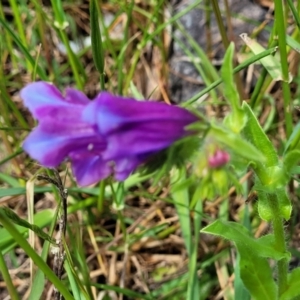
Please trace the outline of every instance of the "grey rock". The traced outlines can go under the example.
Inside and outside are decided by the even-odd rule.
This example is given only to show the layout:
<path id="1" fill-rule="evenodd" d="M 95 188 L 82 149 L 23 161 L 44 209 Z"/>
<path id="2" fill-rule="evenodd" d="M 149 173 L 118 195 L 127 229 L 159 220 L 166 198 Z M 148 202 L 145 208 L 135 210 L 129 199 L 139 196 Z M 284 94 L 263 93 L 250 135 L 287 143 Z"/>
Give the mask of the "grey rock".
<path id="1" fill-rule="evenodd" d="M 172 100 L 177 103 L 183 102 L 202 90 L 204 86 L 198 71 L 195 68 L 193 63 L 189 59 L 176 39 L 180 40 L 193 54 L 195 54 L 190 45 L 182 33 L 174 25 L 173 30 L 173 34 L 175 38 L 171 46 L 169 63 L 170 65 L 170 75 L 169 79 L 170 95 Z M 240 47 L 243 43 L 239 36 L 242 33 L 246 33 L 251 34 L 254 28 L 258 26 L 266 18 L 267 10 L 255 3 L 249 0 L 228 0 L 231 15 L 232 33 L 227 27 L 228 38 L 236 43 L 236 47 Z M 203 0 L 199 6 L 183 16 L 179 21 L 185 29 L 202 48 L 205 52 L 207 48 L 207 39 L 205 25 L 206 20 L 204 2 Z M 225 52 L 214 13 L 210 3 L 210 32 L 212 44 L 213 56 L 212 60 L 217 69 L 220 65 Z M 179 1 L 173 1 L 173 16 L 177 13 L 193 3 L 195 0 L 183 0 Z M 257 37 L 261 43 L 266 44 L 268 40 L 269 32 L 264 30 Z M 225 9 L 223 0 L 219 0 L 219 3 L 224 25 L 226 26 L 226 20 Z"/>

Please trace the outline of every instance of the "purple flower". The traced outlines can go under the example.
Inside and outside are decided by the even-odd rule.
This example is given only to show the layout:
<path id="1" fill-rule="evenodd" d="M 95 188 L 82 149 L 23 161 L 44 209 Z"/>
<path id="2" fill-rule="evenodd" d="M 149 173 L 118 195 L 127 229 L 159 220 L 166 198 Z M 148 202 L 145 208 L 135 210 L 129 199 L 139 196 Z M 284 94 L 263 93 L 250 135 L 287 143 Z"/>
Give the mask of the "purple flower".
<path id="1" fill-rule="evenodd" d="M 106 92 L 100 93 L 94 101 L 90 101 L 82 92 L 68 88 L 64 97 L 55 86 L 44 82 L 35 82 L 22 89 L 21 96 L 34 117 L 38 120 L 39 124 L 27 138 L 23 145 L 24 150 L 33 158 L 40 162 L 44 167 L 56 167 L 67 157 L 71 158 L 74 175 L 80 185 L 87 185 L 105 178 L 114 173 L 116 180 L 125 180 L 135 168 L 146 160 L 153 154 L 168 147 L 172 143 L 188 134 L 184 127 L 198 120 L 195 116 L 185 109 L 161 103 L 146 101 L 142 102 L 112 95 Z"/>

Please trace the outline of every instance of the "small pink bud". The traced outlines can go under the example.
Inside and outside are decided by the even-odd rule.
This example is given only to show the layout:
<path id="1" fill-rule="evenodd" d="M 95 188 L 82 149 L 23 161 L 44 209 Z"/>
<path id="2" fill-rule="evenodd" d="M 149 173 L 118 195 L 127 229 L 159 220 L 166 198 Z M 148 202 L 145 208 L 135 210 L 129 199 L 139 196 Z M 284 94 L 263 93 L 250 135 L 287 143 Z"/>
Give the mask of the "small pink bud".
<path id="1" fill-rule="evenodd" d="M 230 159 L 230 155 L 226 152 L 222 150 L 218 149 L 219 150 L 216 150 L 214 154 L 208 158 L 208 161 L 209 167 L 213 168 L 217 168 L 221 167 L 227 163 Z"/>

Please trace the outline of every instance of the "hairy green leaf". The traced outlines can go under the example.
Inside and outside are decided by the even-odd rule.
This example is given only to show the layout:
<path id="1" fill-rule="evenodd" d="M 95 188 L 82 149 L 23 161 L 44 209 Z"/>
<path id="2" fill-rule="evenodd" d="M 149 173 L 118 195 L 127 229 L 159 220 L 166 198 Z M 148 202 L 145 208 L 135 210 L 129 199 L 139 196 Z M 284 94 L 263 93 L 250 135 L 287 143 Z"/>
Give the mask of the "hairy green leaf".
<path id="1" fill-rule="evenodd" d="M 299 267 L 295 269 L 288 275 L 288 286 L 286 291 L 280 296 L 280 300 L 288 300 L 295 299 L 295 297 L 300 296 L 299 281 L 300 283 L 300 269 Z"/>

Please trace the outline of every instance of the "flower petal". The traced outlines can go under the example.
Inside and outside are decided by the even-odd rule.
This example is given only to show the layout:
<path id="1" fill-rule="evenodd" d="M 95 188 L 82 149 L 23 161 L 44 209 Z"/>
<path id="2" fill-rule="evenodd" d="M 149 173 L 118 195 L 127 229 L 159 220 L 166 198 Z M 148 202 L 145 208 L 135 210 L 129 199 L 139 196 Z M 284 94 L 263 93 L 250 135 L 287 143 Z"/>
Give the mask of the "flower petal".
<path id="1" fill-rule="evenodd" d="M 111 160 L 121 159 L 135 155 L 141 155 L 162 150 L 177 140 L 183 137 L 188 133 L 185 129 L 186 126 L 196 121 L 197 117 L 188 111 L 182 108 L 168 105 L 163 103 L 151 102 L 142 102 L 112 95 L 106 92 L 102 92 L 99 96 L 86 107 L 83 113 L 83 120 L 93 123 L 96 123 L 99 131 L 107 140 L 108 146 L 106 150 L 103 154 L 104 159 Z"/>
<path id="2" fill-rule="evenodd" d="M 97 182 L 108 177 L 112 173 L 112 169 L 109 163 L 103 160 L 100 155 L 88 155 L 85 153 L 74 153 L 70 155 L 72 162 L 72 169 L 78 183 L 82 186 L 86 186 Z"/>
<path id="3" fill-rule="evenodd" d="M 114 173 L 115 177 L 118 181 L 122 181 L 126 179 L 139 165 L 145 161 L 145 157 L 133 156 L 132 157 L 128 157 L 120 159 L 117 159 L 113 162 L 115 162 Z"/>
<path id="4" fill-rule="evenodd" d="M 36 160 L 44 166 L 47 167 L 55 167 L 61 162 L 62 162 L 68 153 L 65 149 L 66 145 L 66 140 L 64 136 L 47 135 L 40 127 L 35 128 L 25 140 L 23 144 L 23 148 L 32 158 Z"/>
<path id="5" fill-rule="evenodd" d="M 24 150 L 33 158 L 39 161 L 43 165 L 47 167 L 55 167 L 65 159 L 70 153 L 83 150 L 88 153 L 92 151 L 98 153 L 104 150 L 106 146 L 106 142 L 97 134 L 95 134 L 94 130 L 82 123 L 74 124 L 59 122 L 53 123 L 51 118 L 43 120 L 29 135 L 26 139 L 23 145 Z"/>
<path id="6" fill-rule="evenodd" d="M 67 88 L 66 90 L 65 101 L 66 101 L 73 104 L 85 105 L 90 103 L 91 102 L 87 97 L 85 94 L 78 90 L 70 88 Z"/>
<path id="7" fill-rule="evenodd" d="M 152 153 L 165 149 L 177 140 L 187 135 L 187 133 L 184 129 L 185 124 L 181 122 L 170 122 L 167 119 L 166 121 L 143 123 L 126 127 L 122 130 L 110 134 L 106 137 L 107 143 L 107 148 L 103 154 L 104 159 L 114 159 L 122 157 Z"/>
<path id="8" fill-rule="evenodd" d="M 125 126 L 134 125 L 141 123 L 167 121 L 176 123 L 177 122 L 181 122 L 187 125 L 196 121 L 197 117 L 188 111 L 182 108 L 168 105 L 164 103 L 145 101 L 144 102 L 112 95 L 106 92 L 102 92 L 97 96 L 95 100 L 88 105 L 83 113 L 83 120 L 94 123 L 96 122 L 99 130 L 102 134 L 107 135 L 119 129 L 122 130 Z"/>
<path id="9" fill-rule="evenodd" d="M 72 89 L 67 89 L 66 98 L 64 98 L 58 89 L 52 84 L 40 81 L 40 82 L 31 83 L 21 90 L 20 95 L 24 101 L 25 105 L 31 112 L 36 119 L 41 120 L 46 116 L 51 116 L 55 118 L 62 116 L 69 119 L 78 118 L 78 114 L 82 111 L 84 105 L 86 105 L 90 102 L 86 96 L 82 92 Z"/>

